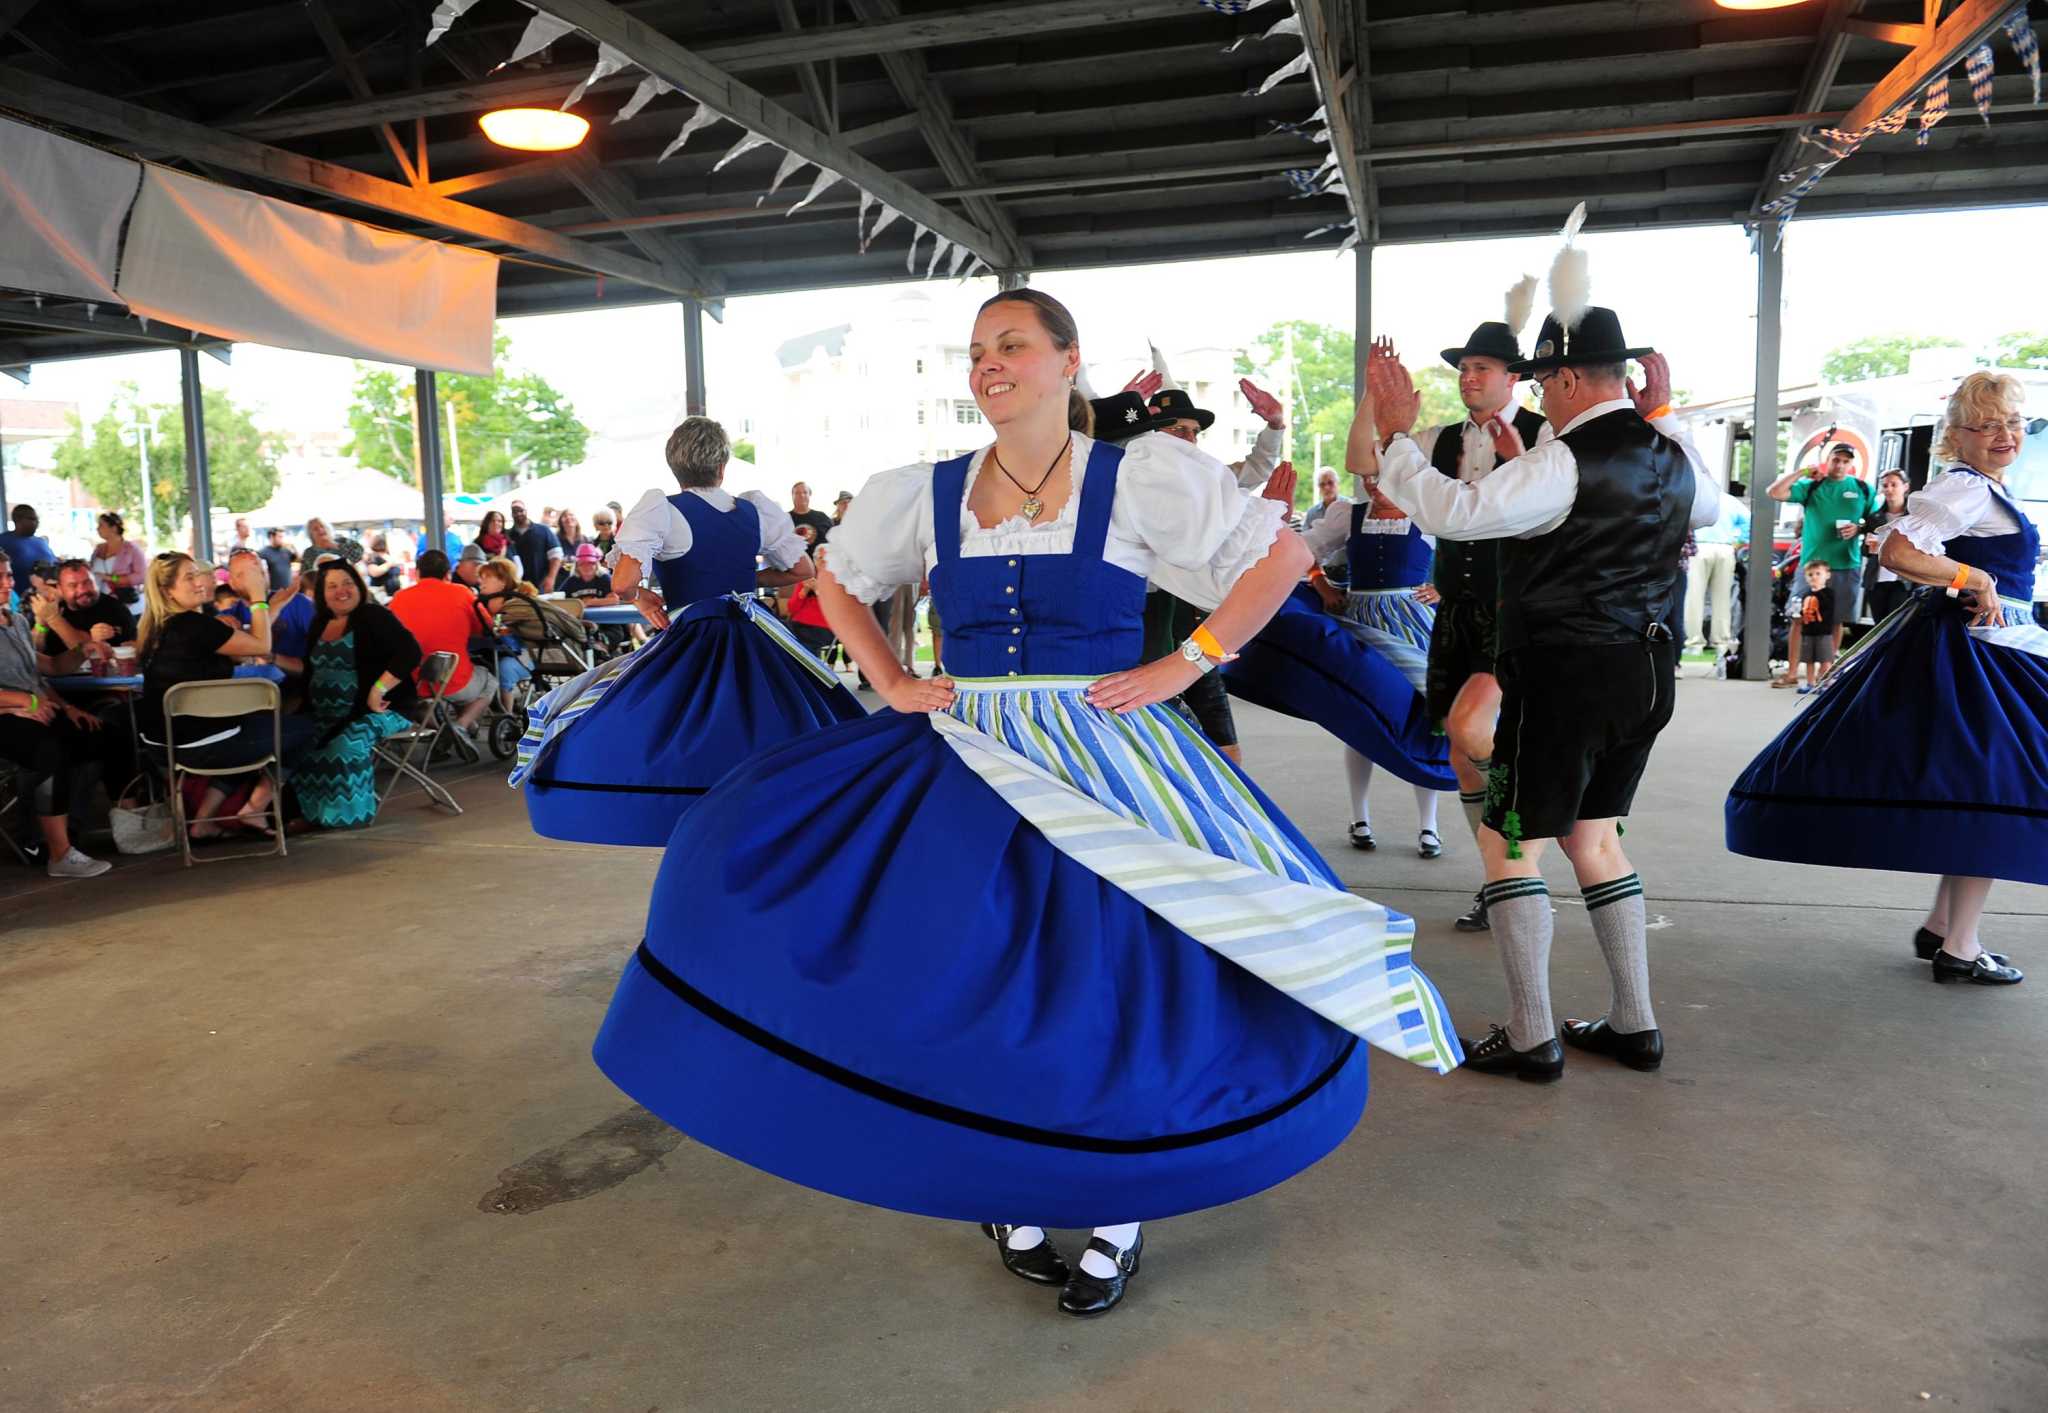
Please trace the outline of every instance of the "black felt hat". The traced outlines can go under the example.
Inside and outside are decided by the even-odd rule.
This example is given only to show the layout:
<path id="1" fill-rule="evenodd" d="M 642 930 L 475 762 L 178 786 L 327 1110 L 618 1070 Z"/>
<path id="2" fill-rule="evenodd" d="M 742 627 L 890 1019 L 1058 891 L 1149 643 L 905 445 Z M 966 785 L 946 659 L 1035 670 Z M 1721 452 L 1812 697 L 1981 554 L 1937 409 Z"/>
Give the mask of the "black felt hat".
<path id="1" fill-rule="evenodd" d="M 1546 316 L 1530 357 L 1510 364 L 1510 371 L 1521 375 L 1569 365 L 1619 364 L 1651 354 L 1654 348 L 1629 346 L 1623 334 L 1618 316 L 1612 309 L 1591 305 L 1575 325 L 1567 329 L 1554 314 Z"/>
<path id="2" fill-rule="evenodd" d="M 1478 324 L 1463 347 L 1445 348 L 1442 352 L 1443 361 L 1455 369 L 1466 356 L 1480 356 L 1494 358 L 1511 365 L 1521 360 L 1521 352 L 1514 331 L 1504 322 L 1491 321 Z"/>
<path id="3" fill-rule="evenodd" d="M 1096 439 L 1112 443 L 1125 441 L 1150 429 L 1152 414 L 1139 394 L 1132 391 L 1123 391 L 1108 397 L 1090 399 L 1090 405 L 1093 412 Z"/>
<path id="4" fill-rule="evenodd" d="M 1216 419 L 1213 412 L 1196 407 L 1187 391 L 1177 388 L 1165 388 L 1154 394 L 1149 403 L 1149 428 L 1156 428 L 1183 419 L 1195 420 L 1200 430 L 1207 431 Z"/>

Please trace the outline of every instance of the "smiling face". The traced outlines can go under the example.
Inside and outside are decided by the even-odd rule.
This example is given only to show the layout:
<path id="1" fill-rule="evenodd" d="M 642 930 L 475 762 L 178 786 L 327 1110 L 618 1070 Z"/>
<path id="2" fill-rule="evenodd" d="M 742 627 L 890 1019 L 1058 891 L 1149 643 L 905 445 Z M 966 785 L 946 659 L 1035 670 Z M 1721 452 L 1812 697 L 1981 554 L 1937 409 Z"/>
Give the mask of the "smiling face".
<path id="1" fill-rule="evenodd" d="M 999 429 L 1027 418 L 1056 416 L 1063 424 L 1067 417 L 1069 384 L 1081 365 L 1078 342 L 1062 350 L 1057 346 L 1032 303 L 1003 299 L 984 308 L 976 319 L 968 351 L 971 362 L 970 388 L 978 407 L 990 424 Z"/>
<path id="2" fill-rule="evenodd" d="M 97 599 L 98 593 L 93 576 L 89 569 L 81 566 L 70 566 L 60 570 L 58 580 L 60 594 L 65 604 L 74 610 L 81 611 L 90 607 Z"/>
<path id="3" fill-rule="evenodd" d="M 168 596 L 179 609 L 187 611 L 199 609 L 212 603 L 215 581 L 211 571 L 187 559 L 168 589 Z"/>
<path id="4" fill-rule="evenodd" d="M 345 617 L 361 604 L 361 596 L 351 575 L 343 569 L 328 567 L 322 572 L 318 597 L 332 616 Z"/>
<path id="5" fill-rule="evenodd" d="M 2002 418 L 1993 416 L 1978 424 L 1949 426 L 1949 433 L 1965 462 L 1978 470 L 2002 472 L 2018 459 L 2026 421 L 2015 413 Z"/>
<path id="6" fill-rule="evenodd" d="M 1510 400 L 1517 378 L 1509 373 L 1505 362 L 1492 357 L 1473 355 L 1462 358 L 1458 365 L 1458 386 L 1460 399 L 1469 412 L 1483 416 L 1498 412 Z"/>

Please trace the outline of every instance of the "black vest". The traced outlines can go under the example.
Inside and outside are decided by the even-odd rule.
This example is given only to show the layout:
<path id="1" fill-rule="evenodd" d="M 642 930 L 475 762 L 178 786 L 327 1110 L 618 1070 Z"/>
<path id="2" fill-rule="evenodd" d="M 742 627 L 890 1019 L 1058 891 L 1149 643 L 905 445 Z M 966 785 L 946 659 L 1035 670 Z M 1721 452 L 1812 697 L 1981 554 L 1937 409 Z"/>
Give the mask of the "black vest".
<path id="1" fill-rule="evenodd" d="M 1682 449 L 1632 410 L 1619 409 L 1590 420 L 1558 438 L 1573 452 L 1579 484 L 1572 508 L 1556 530 L 1533 538 L 1501 540 L 1501 652 L 1526 645 L 1626 643 L 1669 634 L 1665 624 L 1674 609 L 1681 548 L 1687 534 L 1696 477 Z"/>
<path id="2" fill-rule="evenodd" d="M 1499 599 L 1499 540 L 1461 542 L 1438 537 L 1432 582 L 1445 600 L 1476 601 L 1492 607 Z M 1429 464 L 1443 474 L 1457 480 L 1462 463 L 1464 422 L 1443 427 L 1435 439 Z M 1541 414 L 1518 406 L 1511 419 L 1526 447 L 1532 447 L 1546 421 Z"/>

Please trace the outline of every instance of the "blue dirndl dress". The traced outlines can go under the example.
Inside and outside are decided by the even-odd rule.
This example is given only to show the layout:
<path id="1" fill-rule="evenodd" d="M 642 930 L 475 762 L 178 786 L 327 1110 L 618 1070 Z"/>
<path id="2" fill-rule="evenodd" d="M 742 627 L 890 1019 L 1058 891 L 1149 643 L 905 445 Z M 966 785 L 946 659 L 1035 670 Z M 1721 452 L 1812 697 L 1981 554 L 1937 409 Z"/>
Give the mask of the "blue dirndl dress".
<path id="1" fill-rule="evenodd" d="M 767 1172 L 860 1202 L 941 1218 L 1082 1227 L 1162 1217 L 1246 1197 L 1293 1175 L 1337 1146 L 1356 1123 L 1368 1095 L 1364 1040 L 1442 1072 L 1463 1058 L 1439 996 L 1410 960 L 1413 921 L 1349 894 L 1269 799 L 1164 704 L 1119 717 L 1086 703 L 1090 680 L 1139 662 L 1144 580 L 1102 557 L 1122 450 L 1097 443 L 1086 463 L 1071 554 L 960 555 L 967 457 L 938 465 L 932 478 L 937 565 L 930 571 L 959 692 L 947 714 L 882 713 L 763 751 L 717 784 L 677 826 L 655 885 L 645 939 L 625 971 L 593 1049 L 597 1064 L 627 1093 L 697 1140 Z"/>
<path id="2" fill-rule="evenodd" d="M 1792 862 L 2048 883 L 2048 634 L 2031 622 L 2031 597 L 2040 544 L 2038 532 L 2004 488 L 1992 482 L 1992 495 L 2014 515 L 2020 529 L 2001 535 L 1950 538 L 1944 553 L 1991 575 L 1998 584 L 2008 627 L 1972 630 L 1965 611 L 1938 589 L 1922 589 L 1841 660 L 1812 703 L 1740 774 L 1726 803 L 1726 844 L 1732 852 Z"/>
<path id="3" fill-rule="evenodd" d="M 1299 585 L 1269 622 L 1222 671 L 1232 696 L 1320 725 L 1357 752 L 1412 785 L 1447 791 L 1458 788 L 1449 761 L 1449 739 L 1434 729 L 1424 694 L 1433 609 L 1414 600 L 1413 593 L 1428 577 L 1431 549 L 1420 528 L 1409 521 L 1371 521 L 1366 501 L 1353 503 L 1346 556 L 1350 584 L 1342 615 L 1329 613 L 1312 587 Z M 1404 525 L 1403 533 L 1370 532 L 1372 525 Z"/>
<path id="4" fill-rule="evenodd" d="M 651 846 L 666 844 L 678 818 L 737 763 L 765 747 L 866 715 L 858 700 L 751 595 L 761 539 L 757 509 L 741 497 L 727 513 L 687 491 L 668 498 L 691 527 L 691 549 L 679 558 L 654 560 L 653 571 L 672 614 L 669 627 L 636 652 L 615 658 L 554 689 L 534 705 L 509 783 L 523 789 L 532 826 L 542 836 L 579 842 Z"/>

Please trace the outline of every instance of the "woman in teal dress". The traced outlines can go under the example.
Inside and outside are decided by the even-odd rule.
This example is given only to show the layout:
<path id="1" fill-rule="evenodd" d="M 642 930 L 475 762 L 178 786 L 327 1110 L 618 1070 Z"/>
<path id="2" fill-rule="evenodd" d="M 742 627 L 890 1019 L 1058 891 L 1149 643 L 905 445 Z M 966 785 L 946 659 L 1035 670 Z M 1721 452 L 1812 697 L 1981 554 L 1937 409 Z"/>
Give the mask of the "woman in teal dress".
<path id="1" fill-rule="evenodd" d="M 389 609 L 372 601 L 356 569 L 344 560 L 324 563 L 314 589 L 315 615 L 309 630 L 306 675 L 306 709 L 321 729 L 314 745 L 293 763 L 293 785 L 302 817 L 322 828 L 357 828 L 374 820 L 377 810 L 373 755 L 375 744 L 411 725 L 404 708 L 414 696 L 412 675 L 422 659 L 418 643 Z"/>

